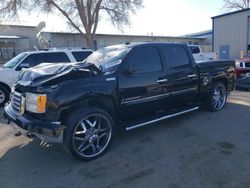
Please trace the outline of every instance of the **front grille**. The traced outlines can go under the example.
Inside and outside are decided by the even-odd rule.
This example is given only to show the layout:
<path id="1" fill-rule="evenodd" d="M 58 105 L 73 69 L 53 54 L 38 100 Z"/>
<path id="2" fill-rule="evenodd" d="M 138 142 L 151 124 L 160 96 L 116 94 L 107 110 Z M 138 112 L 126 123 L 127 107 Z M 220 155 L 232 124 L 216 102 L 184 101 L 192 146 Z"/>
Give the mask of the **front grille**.
<path id="1" fill-rule="evenodd" d="M 15 92 L 12 93 L 11 98 L 11 105 L 14 110 L 18 112 L 20 111 L 22 98 L 22 94 L 15 91 Z"/>

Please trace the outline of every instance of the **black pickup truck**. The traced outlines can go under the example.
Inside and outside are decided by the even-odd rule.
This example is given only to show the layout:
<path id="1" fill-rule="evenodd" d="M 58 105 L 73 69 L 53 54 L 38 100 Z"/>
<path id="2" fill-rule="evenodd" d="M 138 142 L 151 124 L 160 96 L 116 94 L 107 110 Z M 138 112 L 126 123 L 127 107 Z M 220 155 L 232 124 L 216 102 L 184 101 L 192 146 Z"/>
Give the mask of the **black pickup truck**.
<path id="1" fill-rule="evenodd" d="M 109 147 L 117 130 L 130 130 L 196 110 L 202 106 L 211 111 L 221 110 L 225 105 L 228 93 L 233 90 L 235 83 L 235 76 L 234 61 L 212 61 L 196 64 L 187 45 L 176 43 L 134 43 L 107 47 L 99 50 L 90 55 L 83 63 L 65 64 L 45 64 L 23 71 L 19 76 L 18 82 L 12 90 L 11 101 L 5 107 L 4 117 L 24 134 L 33 135 L 47 142 L 62 142 L 74 156 L 82 160 L 91 160 L 99 157 L 105 153 Z"/>

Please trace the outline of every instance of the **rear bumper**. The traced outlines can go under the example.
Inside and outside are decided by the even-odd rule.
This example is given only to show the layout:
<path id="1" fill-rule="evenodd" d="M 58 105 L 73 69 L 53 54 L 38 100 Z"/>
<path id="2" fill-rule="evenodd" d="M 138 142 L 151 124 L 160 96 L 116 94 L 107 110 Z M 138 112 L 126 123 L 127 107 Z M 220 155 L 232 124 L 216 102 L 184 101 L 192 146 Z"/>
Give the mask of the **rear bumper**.
<path id="1" fill-rule="evenodd" d="M 18 114 L 15 110 L 12 109 L 11 104 L 7 104 L 4 109 L 4 118 L 8 120 L 8 122 L 12 122 L 16 125 L 14 127 L 23 134 L 28 135 L 26 134 L 31 134 L 46 142 L 61 143 L 63 142 L 63 136 L 64 128 L 61 124 L 60 122 L 46 122 L 37 120 L 27 115 L 22 115 Z"/>

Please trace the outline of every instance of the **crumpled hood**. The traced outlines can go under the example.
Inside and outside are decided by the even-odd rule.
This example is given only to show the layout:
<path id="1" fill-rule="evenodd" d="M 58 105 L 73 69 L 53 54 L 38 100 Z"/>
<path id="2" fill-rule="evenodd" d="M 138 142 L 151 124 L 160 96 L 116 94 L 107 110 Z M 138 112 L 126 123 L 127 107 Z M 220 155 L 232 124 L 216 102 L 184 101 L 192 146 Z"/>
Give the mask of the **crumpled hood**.
<path id="1" fill-rule="evenodd" d="M 34 67 L 23 70 L 19 75 L 17 83 L 24 86 L 29 86 L 33 87 L 37 86 L 53 84 L 71 79 L 76 79 L 85 77 L 90 76 L 93 71 L 93 65 L 81 63 L 44 63 Z"/>

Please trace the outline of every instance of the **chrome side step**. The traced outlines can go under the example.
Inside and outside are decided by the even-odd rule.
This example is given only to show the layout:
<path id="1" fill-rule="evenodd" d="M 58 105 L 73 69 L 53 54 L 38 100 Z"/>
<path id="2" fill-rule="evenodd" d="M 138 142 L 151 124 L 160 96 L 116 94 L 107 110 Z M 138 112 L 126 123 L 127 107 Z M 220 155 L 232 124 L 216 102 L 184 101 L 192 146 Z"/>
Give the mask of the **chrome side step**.
<path id="1" fill-rule="evenodd" d="M 199 109 L 199 107 L 195 107 L 193 108 L 179 112 L 174 114 L 169 114 L 171 115 L 164 116 L 160 118 L 159 118 L 146 122 L 132 126 L 126 128 L 126 131 L 130 131 L 130 130 L 142 127 L 149 124 L 157 122 L 168 119 L 184 114 L 194 111 Z"/>

